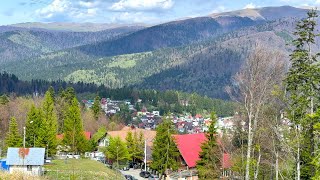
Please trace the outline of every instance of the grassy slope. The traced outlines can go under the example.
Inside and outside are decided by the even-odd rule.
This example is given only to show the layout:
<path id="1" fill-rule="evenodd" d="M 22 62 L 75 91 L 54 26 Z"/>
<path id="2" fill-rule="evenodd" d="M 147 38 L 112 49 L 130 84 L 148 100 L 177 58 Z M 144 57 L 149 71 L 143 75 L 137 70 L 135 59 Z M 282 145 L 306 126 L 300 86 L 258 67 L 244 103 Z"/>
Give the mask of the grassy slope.
<path id="1" fill-rule="evenodd" d="M 78 159 L 80 160 L 72 159 L 68 159 L 66 164 L 64 160 L 54 160 L 52 165 L 47 165 L 46 164 L 45 169 L 50 171 L 45 175 L 50 179 L 57 179 L 57 176 L 59 180 L 68 179 L 74 177 L 74 179 L 97 179 L 112 180 L 123 179 L 123 176 L 115 171 L 108 168 L 101 163 L 92 160 L 84 159 Z"/>
<path id="2" fill-rule="evenodd" d="M 17 173 L 13 174 L 8 174 L 10 173 L 0 171 L 0 180 L 23 180 L 21 179 L 26 180 L 43 180 L 47 179 L 43 177 L 38 177 L 28 176 L 21 174 Z"/>

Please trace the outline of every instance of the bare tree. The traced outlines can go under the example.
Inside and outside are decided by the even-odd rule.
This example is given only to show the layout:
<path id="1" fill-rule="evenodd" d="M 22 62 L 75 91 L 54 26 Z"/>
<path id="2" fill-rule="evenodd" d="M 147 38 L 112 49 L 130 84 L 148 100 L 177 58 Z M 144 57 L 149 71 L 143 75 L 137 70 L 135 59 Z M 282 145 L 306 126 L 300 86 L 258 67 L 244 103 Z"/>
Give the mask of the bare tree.
<path id="1" fill-rule="evenodd" d="M 280 52 L 276 52 L 268 50 L 258 45 L 257 47 L 249 56 L 244 63 L 240 71 L 234 78 L 235 82 L 232 88 L 228 87 L 227 90 L 232 97 L 236 100 L 242 105 L 246 115 L 247 119 L 246 121 L 247 125 L 248 137 L 246 158 L 245 179 L 248 180 L 250 179 L 250 163 L 252 152 L 252 148 L 254 137 L 259 121 L 262 111 L 263 106 L 267 104 L 270 98 L 272 89 L 274 88 L 274 86 L 281 83 L 284 72 L 284 56 Z M 256 178 L 258 175 L 259 165 L 257 165 L 255 176 Z"/>

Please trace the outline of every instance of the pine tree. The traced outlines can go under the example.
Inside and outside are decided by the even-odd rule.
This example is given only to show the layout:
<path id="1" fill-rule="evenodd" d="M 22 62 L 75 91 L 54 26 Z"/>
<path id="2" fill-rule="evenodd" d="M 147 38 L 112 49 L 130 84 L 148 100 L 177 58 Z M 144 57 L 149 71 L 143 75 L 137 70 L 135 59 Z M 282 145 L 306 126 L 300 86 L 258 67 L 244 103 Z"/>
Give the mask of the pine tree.
<path id="1" fill-rule="evenodd" d="M 43 137 L 43 144 L 45 144 L 48 149 L 48 153 L 51 155 L 55 154 L 57 145 L 57 141 L 56 136 L 58 127 L 57 129 L 57 125 L 58 125 L 57 119 L 54 108 L 54 98 L 53 100 L 54 94 L 48 90 L 45 95 L 45 98 L 42 106 L 43 116 L 43 120 L 41 128 L 43 133 L 45 133 Z"/>
<path id="2" fill-rule="evenodd" d="M 160 179 L 161 179 L 167 169 L 177 170 L 179 164 L 177 160 L 178 160 L 180 154 L 175 143 L 173 138 L 172 135 L 175 134 L 174 126 L 171 120 L 165 118 L 161 124 L 156 128 L 156 136 L 153 143 L 152 159 L 151 168 L 158 171 L 161 174 Z"/>
<path id="3" fill-rule="evenodd" d="M 26 128 L 26 147 L 40 147 L 39 142 L 39 138 L 45 135 L 46 134 L 40 134 L 40 131 L 39 131 L 42 126 L 42 114 L 39 109 L 32 105 L 27 115 Z"/>
<path id="4" fill-rule="evenodd" d="M 137 150 L 135 154 L 135 158 L 138 160 L 142 161 L 144 158 L 144 153 L 145 143 L 145 139 L 143 134 L 140 130 L 139 136 L 138 133 L 135 132 L 134 134 L 134 138 L 138 140 L 136 140 L 137 142 L 137 148 L 136 148 Z"/>
<path id="5" fill-rule="evenodd" d="M 98 96 L 96 96 L 94 100 L 94 102 L 92 108 L 92 109 L 94 116 L 95 119 L 98 120 L 100 113 L 101 108 L 100 105 L 100 97 Z"/>
<path id="6" fill-rule="evenodd" d="M 6 143 L 6 147 L 22 147 L 22 140 L 21 136 L 18 131 L 18 125 L 15 117 L 11 117 L 9 128 L 9 131 L 6 136 L 5 143 Z"/>
<path id="7" fill-rule="evenodd" d="M 307 118 L 309 113 L 311 116 L 316 108 L 315 103 L 316 97 L 319 97 L 319 90 L 317 89 L 319 86 L 319 68 L 317 64 L 317 55 L 313 55 L 311 47 L 315 42 L 316 33 L 315 35 L 316 22 L 315 18 L 319 17 L 314 9 L 308 12 L 308 17 L 298 22 L 295 34 L 297 37 L 293 42 L 296 48 L 290 56 L 291 66 L 286 79 L 287 90 L 289 93 L 289 117 L 294 123 L 301 136 L 299 137 L 297 162 L 297 174 L 298 178 L 306 179 L 310 179 L 313 175 L 315 171 L 313 164 L 311 162 L 314 157 L 315 147 L 315 141 L 314 126 L 315 122 L 313 118 Z M 301 166 L 301 174 L 300 171 L 300 164 Z"/>
<path id="8" fill-rule="evenodd" d="M 199 154 L 200 158 L 201 159 L 197 161 L 197 163 L 196 167 L 198 171 L 198 175 L 199 179 L 218 179 L 220 174 L 219 175 L 220 163 L 219 156 L 221 156 L 221 152 L 219 152 L 219 148 L 216 139 L 217 134 L 217 130 L 215 127 L 215 123 L 216 125 L 217 118 L 216 114 L 212 111 L 211 116 L 212 121 L 210 126 L 208 132 L 206 132 L 206 139 L 207 139 L 201 146 L 201 151 Z"/>
<path id="9" fill-rule="evenodd" d="M 74 96 L 74 98 L 71 103 L 71 104 L 68 108 L 66 114 L 66 118 L 64 121 L 64 137 L 63 142 L 67 145 L 71 147 L 71 151 L 76 153 L 81 151 L 82 153 L 85 148 L 86 141 L 84 135 L 83 126 L 79 105 L 77 100 Z"/>
<path id="10" fill-rule="evenodd" d="M 135 151 L 136 146 L 136 142 L 137 143 L 133 137 L 133 133 L 130 131 L 129 131 L 126 136 L 126 143 L 128 150 L 129 155 L 130 157 L 130 161 L 131 159 L 134 163 L 135 157 L 134 159 L 134 154 L 136 150 Z"/>
<path id="11" fill-rule="evenodd" d="M 119 167 L 119 162 L 122 162 L 128 160 L 130 157 L 128 150 L 126 146 L 126 143 L 121 140 L 119 136 L 115 137 L 110 137 L 109 144 L 109 145 L 107 148 L 105 153 L 107 158 L 115 162 L 116 163 L 116 167 Z"/>
<path id="12" fill-rule="evenodd" d="M 55 101 L 55 92 L 53 87 L 51 86 L 50 86 L 47 92 L 49 92 L 50 95 L 53 101 Z"/>

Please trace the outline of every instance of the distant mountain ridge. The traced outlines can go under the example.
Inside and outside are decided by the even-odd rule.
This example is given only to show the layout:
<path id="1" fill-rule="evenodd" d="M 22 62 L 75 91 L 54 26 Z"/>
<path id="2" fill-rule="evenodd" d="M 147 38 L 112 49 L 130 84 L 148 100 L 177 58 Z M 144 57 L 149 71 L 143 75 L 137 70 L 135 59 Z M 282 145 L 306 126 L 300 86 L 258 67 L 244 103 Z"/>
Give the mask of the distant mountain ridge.
<path id="1" fill-rule="evenodd" d="M 121 24 L 101 23 L 62 23 L 57 22 L 47 23 L 34 22 L 30 22 L 28 23 L 21 23 L 9 25 L 6 27 L 17 28 L 22 28 L 32 30 L 42 29 L 43 30 L 63 31 L 76 32 L 95 32 L 113 29 L 122 28 L 135 28 L 139 27 L 140 29 L 146 27 L 150 26 L 151 25 L 143 24 Z"/>
<path id="2" fill-rule="evenodd" d="M 307 10 L 286 6 L 281 7 L 270 7 L 255 9 L 250 9 L 221 13 L 202 17 L 179 20 L 153 26 L 134 29 L 126 28 L 122 31 L 108 32 L 116 29 L 96 32 L 86 32 L 86 38 L 82 32 L 78 36 L 76 32 L 45 31 L 40 33 L 35 30 L 29 31 L 11 31 L 0 34 L 0 53 L 0 57 L 6 55 L 6 62 L 0 62 L 0 69 L 14 74 L 26 80 L 42 78 L 48 80 L 54 80 L 61 79 L 74 82 L 81 81 L 107 85 L 108 87 L 115 88 L 130 86 L 163 90 L 174 89 L 189 92 L 195 92 L 217 98 L 227 99 L 228 95 L 224 91 L 224 87 L 232 82 L 232 76 L 238 71 L 247 55 L 258 44 L 263 44 L 267 48 L 280 51 L 287 55 L 292 49 L 291 43 L 296 21 L 306 16 Z M 10 61 L 9 55 L 14 54 L 16 49 L 31 48 L 35 54 L 25 57 L 22 52 L 15 54 L 15 59 Z M 11 50 L 7 53 L 4 46 L 9 43 L 13 44 Z M 54 40 L 65 42 L 56 47 L 51 47 L 57 44 Z M 11 33 L 17 33 L 19 38 L 12 38 Z M 29 37 L 28 33 L 36 38 L 20 38 Z M 58 33 L 54 37 L 51 33 Z M 26 32 L 28 35 L 20 35 Z M 70 39 L 72 32 L 74 37 Z M 42 47 L 48 47 L 48 51 Z M 91 40 L 97 38 L 96 42 Z"/>
<path id="3" fill-rule="evenodd" d="M 230 16 L 245 17 L 249 18 L 253 20 L 260 20 L 271 21 L 283 18 L 287 18 L 292 17 L 299 19 L 306 17 L 306 13 L 308 12 L 308 9 L 296 8 L 297 7 L 287 6 L 282 6 L 278 7 L 269 7 L 244 9 L 235 11 L 219 13 L 215 13 L 208 16 L 211 17 L 215 18 L 220 17 L 226 17 Z"/>

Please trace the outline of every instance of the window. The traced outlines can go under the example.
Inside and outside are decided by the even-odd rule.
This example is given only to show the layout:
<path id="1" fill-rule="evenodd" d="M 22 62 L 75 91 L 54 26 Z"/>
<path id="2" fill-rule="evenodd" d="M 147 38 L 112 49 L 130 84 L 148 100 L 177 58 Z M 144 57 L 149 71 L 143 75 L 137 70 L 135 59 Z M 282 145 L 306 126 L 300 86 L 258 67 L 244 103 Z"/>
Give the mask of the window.
<path id="1" fill-rule="evenodd" d="M 32 166 L 31 165 L 27 165 L 27 171 L 32 171 Z"/>

